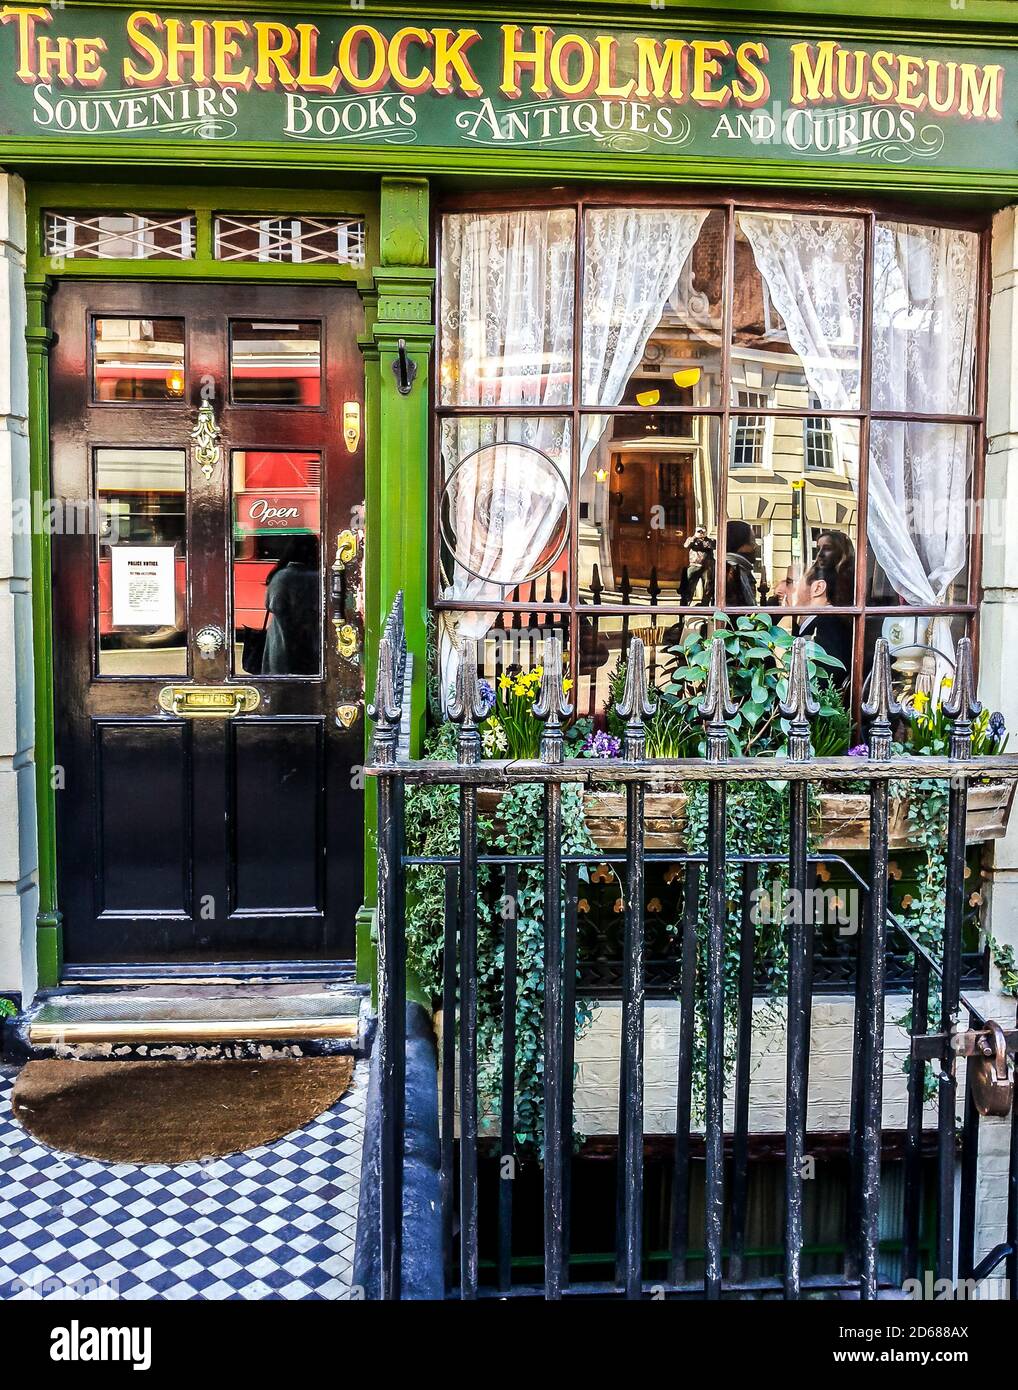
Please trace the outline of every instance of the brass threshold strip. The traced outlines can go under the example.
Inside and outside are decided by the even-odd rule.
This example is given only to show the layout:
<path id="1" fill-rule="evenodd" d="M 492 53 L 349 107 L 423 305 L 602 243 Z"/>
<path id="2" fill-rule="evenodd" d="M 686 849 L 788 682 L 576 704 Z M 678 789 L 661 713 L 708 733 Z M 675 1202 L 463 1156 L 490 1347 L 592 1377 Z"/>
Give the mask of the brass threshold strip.
<path id="1" fill-rule="evenodd" d="M 29 1041 L 34 1046 L 54 1046 L 93 1043 L 170 1043 L 237 1042 L 275 1040 L 352 1039 L 357 1037 L 358 1023 L 356 1016 L 330 1018 L 276 1018 L 261 1020 L 172 1020 L 141 1021 L 95 1020 L 57 1023 L 33 1022 L 29 1029 Z"/>

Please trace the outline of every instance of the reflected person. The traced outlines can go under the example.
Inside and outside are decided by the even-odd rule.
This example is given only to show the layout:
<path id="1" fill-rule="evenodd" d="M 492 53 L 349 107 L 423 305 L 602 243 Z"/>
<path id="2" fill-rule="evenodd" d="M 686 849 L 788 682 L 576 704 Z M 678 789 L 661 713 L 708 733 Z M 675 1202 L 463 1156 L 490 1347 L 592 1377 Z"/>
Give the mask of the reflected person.
<path id="1" fill-rule="evenodd" d="M 267 577 L 265 606 L 270 615 L 266 635 L 262 672 L 268 674 L 314 675 L 320 667 L 320 595 L 317 536 L 310 534 L 292 536 L 282 555 Z"/>

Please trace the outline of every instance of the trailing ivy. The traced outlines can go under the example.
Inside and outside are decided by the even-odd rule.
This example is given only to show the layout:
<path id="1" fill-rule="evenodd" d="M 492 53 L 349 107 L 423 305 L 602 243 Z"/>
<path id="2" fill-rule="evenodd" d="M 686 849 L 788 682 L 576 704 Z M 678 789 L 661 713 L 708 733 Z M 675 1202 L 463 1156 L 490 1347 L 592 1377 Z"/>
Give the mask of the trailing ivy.
<path id="1" fill-rule="evenodd" d="M 504 918 L 514 911 L 517 931 L 516 1090 L 515 1136 L 518 1147 L 541 1149 L 543 1141 L 544 876 L 542 866 L 520 867 L 515 902 L 508 903 L 502 893 L 502 877 L 483 864 L 479 869 L 478 918 L 478 1086 L 480 1121 L 497 1121 L 500 1103 L 504 973 Z M 407 889 L 408 961 L 437 1004 L 442 992 L 445 870 L 438 866 L 422 866 L 409 871 Z M 407 852 L 412 855 L 455 855 L 459 853 L 459 787 L 414 785 L 406 793 Z M 504 792 L 493 817 L 478 817 L 479 841 L 508 854 L 531 855 L 543 850 L 543 788 L 527 783 Z M 583 817 L 582 791 L 567 785 L 562 795 L 564 853 L 595 851 Z M 455 728 L 446 724 L 428 738 L 426 756 L 455 760 Z M 577 999 L 575 1021 L 576 1037 L 582 1036 L 591 1019 L 592 1001 Z"/>

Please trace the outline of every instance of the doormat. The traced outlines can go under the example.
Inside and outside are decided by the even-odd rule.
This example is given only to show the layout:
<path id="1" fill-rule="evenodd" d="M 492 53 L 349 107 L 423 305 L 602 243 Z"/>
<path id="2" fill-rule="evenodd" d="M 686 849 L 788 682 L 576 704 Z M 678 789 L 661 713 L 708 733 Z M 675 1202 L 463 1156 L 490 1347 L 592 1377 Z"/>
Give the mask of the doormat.
<path id="1" fill-rule="evenodd" d="M 335 1105 L 349 1086 L 354 1063 L 351 1057 L 273 1060 L 264 1062 L 212 1061 L 87 1062 L 47 1060 L 29 1061 L 19 1073 L 11 1098 L 15 1117 L 30 1134 L 51 1148 L 113 1163 L 174 1164 L 234 1153 L 271 1142 L 305 1125 Z"/>

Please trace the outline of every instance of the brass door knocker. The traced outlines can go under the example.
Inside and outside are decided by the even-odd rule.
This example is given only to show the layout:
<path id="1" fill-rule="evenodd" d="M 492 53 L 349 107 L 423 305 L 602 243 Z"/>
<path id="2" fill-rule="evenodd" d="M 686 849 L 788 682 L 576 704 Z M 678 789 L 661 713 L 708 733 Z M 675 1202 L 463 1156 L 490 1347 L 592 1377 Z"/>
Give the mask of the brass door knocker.
<path id="1" fill-rule="evenodd" d="M 203 401 L 199 408 L 197 421 L 191 432 L 191 437 L 194 442 L 194 457 L 207 481 L 211 479 L 221 459 L 221 448 L 219 442 L 221 431 L 216 421 L 213 407 L 210 401 Z"/>

